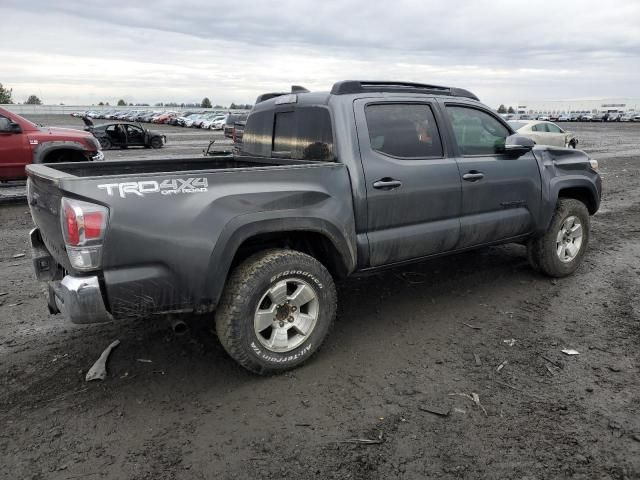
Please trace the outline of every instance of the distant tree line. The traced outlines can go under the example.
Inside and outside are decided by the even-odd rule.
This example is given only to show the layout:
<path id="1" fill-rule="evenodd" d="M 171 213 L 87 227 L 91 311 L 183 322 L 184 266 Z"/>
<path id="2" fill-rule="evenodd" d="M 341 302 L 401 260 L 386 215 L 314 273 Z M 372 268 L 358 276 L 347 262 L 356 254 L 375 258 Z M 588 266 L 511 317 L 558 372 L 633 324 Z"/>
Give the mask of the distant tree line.
<path id="1" fill-rule="evenodd" d="M 511 106 L 508 107 L 508 110 L 503 103 L 498 107 L 497 111 L 498 113 L 503 114 L 507 113 L 512 114 L 516 113 L 515 112 L 514 108 Z"/>
<path id="2" fill-rule="evenodd" d="M 202 108 L 226 109 L 227 107 L 219 104 L 213 105 L 210 98 L 206 97 L 199 103 L 188 103 L 166 102 L 160 102 L 153 105 L 159 107 Z M 12 93 L 12 89 L 4 87 L 0 82 L 0 104 L 14 104 Z M 135 103 L 128 102 L 121 98 L 116 103 L 117 106 L 131 106 L 150 107 L 148 103 Z M 35 95 L 30 95 L 24 102 L 24 104 L 35 105 L 43 105 L 42 99 Z M 250 104 L 241 104 L 231 103 L 228 109 L 250 109 L 254 106 Z M 109 102 L 101 101 L 96 105 L 101 106 L 110 106 Z"/>
<path id="3" fill-rule="evenodd" d="M 14 103 L 12 95 L 12 89 L 4 87 L 0 82 L 0 104 L 12 104 Z M 30 95 L 24 103 L 24 104 L 35 105 L 41 105 L 42 103 L 41 99 L 35 95 Z"/>

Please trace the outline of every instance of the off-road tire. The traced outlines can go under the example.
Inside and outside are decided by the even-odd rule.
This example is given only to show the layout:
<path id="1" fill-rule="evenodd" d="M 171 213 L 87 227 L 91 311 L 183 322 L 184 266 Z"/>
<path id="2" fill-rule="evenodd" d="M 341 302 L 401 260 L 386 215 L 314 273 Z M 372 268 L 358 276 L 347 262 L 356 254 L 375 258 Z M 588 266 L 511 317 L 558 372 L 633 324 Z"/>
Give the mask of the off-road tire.
<path id="1" fill-rule="evenodd" d="M 558 278 L 570 275 L 577 269 L 581 262 L 587 249 L 590 233 L 590 219 L 588 210 L 584 203 L 578 200 L 565 198 L 561 198 L 557 203 L 555 212 L 546 233 L 540 237 L 529 241 L 527 246 L 529 262 L 533 269 L 549 276 Z M 576 256 L 570 262 L 562 262 L 557 253 L 557 238 L 561 227 L 567 218 L 573 216 L 578 217 L 582 226 L 582 243 Z"/>
<path id="2" fill-rule="evenodd" d="M 274 374 L 298 367 L 306 361 L 318 350 L 331 328 L 335 318 L 337 303 L 337 295 L 333 279 L 325 267 L 313 257 L 296 250 L 274 249 L 260 252 L 248 258 L 234 269 L 228 280 L 216 313 L 216 332 L 222 345 L 229 355 L 241 365 L 252 372 L 262 375 Z M 317 296 L 319 308 L 317 321 L 308 338 L 295 349 L 284 353 L 271 352 L 261 344 L 254 330 L 254 315 L 263 296 L 272 285 L 285 278 L 297 278 L 303 280 L 312 286 Z"/>

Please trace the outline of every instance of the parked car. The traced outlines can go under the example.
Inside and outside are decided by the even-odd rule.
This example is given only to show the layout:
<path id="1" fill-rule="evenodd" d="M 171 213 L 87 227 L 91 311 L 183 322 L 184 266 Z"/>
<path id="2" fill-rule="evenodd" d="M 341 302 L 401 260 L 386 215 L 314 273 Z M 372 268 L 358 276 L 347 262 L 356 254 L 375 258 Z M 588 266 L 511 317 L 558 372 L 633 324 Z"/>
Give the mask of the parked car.
<path id="1" fill-rule="evenodd" d="M 550 119 L 549 115 L 547 114 L 539 114 L 536 119 L 540 121 L 549 121 Z"/>
<path id="2" fill-rule="evenodd" d="M 579 121 L 586 122 L 591 121 L 593 120 L 593 116 L 592 114 L 584 113 L 579 116 Z"/>
<path id="3" fill-rule="evenodd" d="M 215 130 L 221 130 L 223 129 L 226 122 L 227 117 L 228 116 L 224 115 L 223 116 L 219 116 L 215 118 L 212 122 L 212 124 L 211 128 Z"/>
<path id="4" fill-rule="evenodd" d="M 85 130 L 91 132 L 99 142 L 103 150 L 108 150 L 112 148 L 124 148 L 140 146 L 147 148 L 162 148 L 166 143 L 166 136 L 158 132 L 145 129 L 138 125 L 118 122 L 119 123 L 110 123 L 93 126 L 88 124 Z"/>
<path id="5" fill-rule="evenodd" d="M 632 117 L 631 121 L 636 122 L 640 122 L 640 114 L 636 114 Z"/>
<path id="6" fill-rule="evenodd" d="M 318 350 L 336 317 L 336 279 L 489 245 L 513 242 L 526 243 L 531 267 L 554 278 L 573 274 L 587 253 L 591 216 L 600 208 L 601 184 L 597 162 L 583 152 L 538 146 L 517 132 L 467 90 L 409 83 L 345 81 L 334 84 L 330 92 L 261 95 L 246 122 L 241 153 L 237 155 L 146 161 L 104 162 L 90 169 L 83 165 L 28 166 L 28 202 L 36 228 L 30 234 L 37 279 L 48 282 L 49 308 L 76 323 L 196 314 L 215 316 L 216 334 L 229 355 L 246 368 L 261 375 L 281 372 L 303 364 Z"/>
<path id="7" fill-rule="evenodd" d="M 248 117 L 248 114 L 229 114 L 226 119 L 224 127 L 223 126 L 224 132 L 224 137 L 234 139 L 235 137 L 235 123 L 238 122 L 246 121 Z"/>
<path id="8" fill-rule="evenodd" d="M 18 115 L 0 107 L 0 180 L 16 180 L 26 178 L 25 166 L 34 163 L 78 162 L 103 160 L 104 156 L 96 139 L 89 133 L 79 130 L 38 126 L 34 123 Z"/>
<path id="9" fill-rule="evenodd" d="M 578 140 L 573 134 L 564 130 L 552 122 L 540 121 L 511 121 L 509 123 L 514 130 L 523 135 L 534 140 L 536 144 L 560 147 L 577 148 Z"/>
<path id="10" fill-rule="evenodd" d="M 557 121 L 570 121 L 571 118 L 570 117 L 568 114 L 561 114 L 559 115 L 558 116 Z"/>
<path id="11" fill-rule="evenodd" d="M 224 117 L 213 113 L 208 115 L 206 119 L 202 122 L 201 127 L 201 128 L 206 129 L 214 129 L 213 125 L 215 121 L 219 121 L 225 118 Z"/>

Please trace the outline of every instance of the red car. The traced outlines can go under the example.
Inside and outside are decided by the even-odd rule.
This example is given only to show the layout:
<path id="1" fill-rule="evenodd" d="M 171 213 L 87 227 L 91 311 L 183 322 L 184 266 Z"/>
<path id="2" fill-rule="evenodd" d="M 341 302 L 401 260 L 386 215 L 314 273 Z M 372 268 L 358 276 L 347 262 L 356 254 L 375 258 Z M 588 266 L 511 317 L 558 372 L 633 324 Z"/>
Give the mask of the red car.
<path id="1" fill-rule="evenodd" d="M 91 133 L 79 130 L 48 127 L 41 127 L 20 116 L 0 107 L 0 180 L 13 180 L 26 178 L 25 166 L 32 163 L 50 163 L 84 161 L 96 161 L 105 159 L 99 143 Z"/>

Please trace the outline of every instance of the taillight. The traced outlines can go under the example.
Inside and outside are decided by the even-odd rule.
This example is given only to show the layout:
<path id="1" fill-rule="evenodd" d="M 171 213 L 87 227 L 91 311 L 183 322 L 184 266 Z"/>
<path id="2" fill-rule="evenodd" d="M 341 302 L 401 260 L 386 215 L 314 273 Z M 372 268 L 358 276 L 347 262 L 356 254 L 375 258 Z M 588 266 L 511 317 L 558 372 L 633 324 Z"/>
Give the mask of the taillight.
<path id="1" fill-rule="evenodd" d="M 61 204 L 61 222 L 64 239 L 68 256 L 73 267 L 78 270 L 91 270 L 99 268 L 101 264 L 102 242 L 106 231 L 108 220 L 108 209 L 103 206 L 64 197 Z"/>

